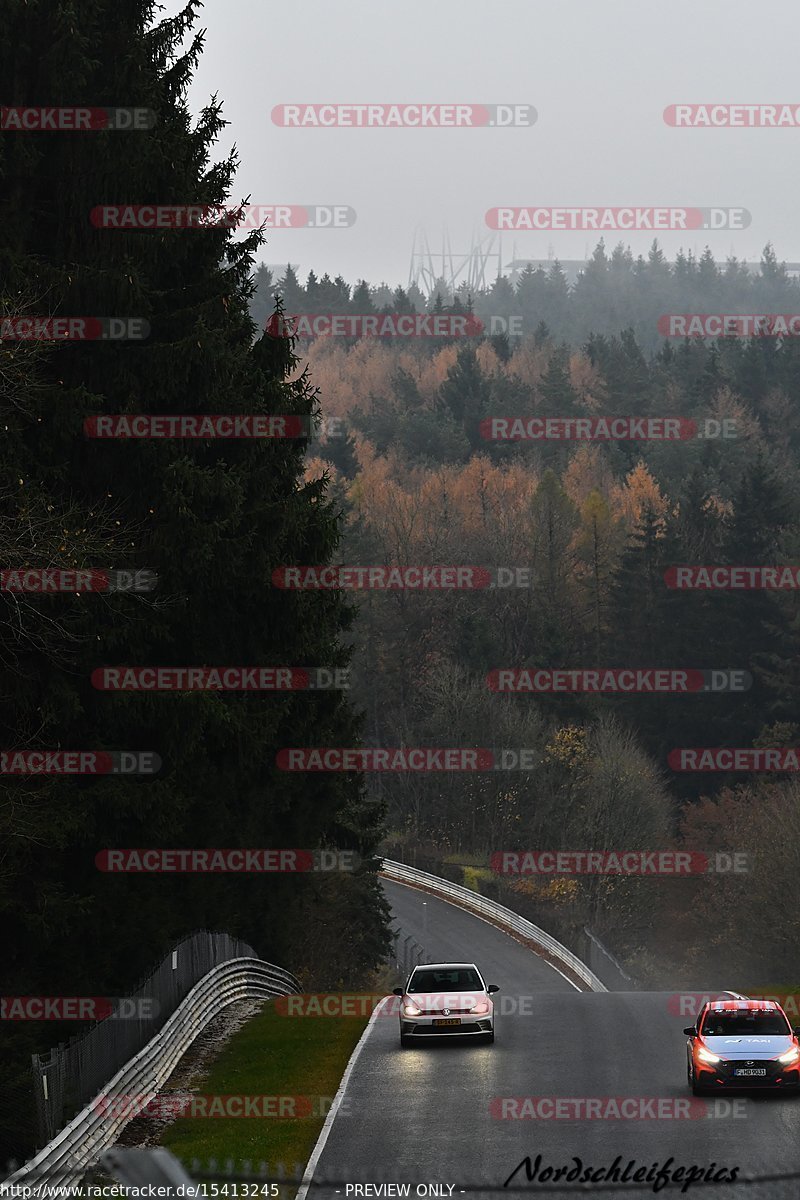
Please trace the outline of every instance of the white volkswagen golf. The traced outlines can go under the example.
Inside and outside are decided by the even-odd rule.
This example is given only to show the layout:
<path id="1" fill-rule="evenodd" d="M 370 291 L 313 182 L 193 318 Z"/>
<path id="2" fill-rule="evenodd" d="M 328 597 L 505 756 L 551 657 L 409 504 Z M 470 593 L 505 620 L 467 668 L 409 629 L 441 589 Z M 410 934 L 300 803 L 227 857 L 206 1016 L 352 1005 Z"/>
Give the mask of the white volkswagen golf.
<path id="1" fill-rule="evenodd" d="M 495 1030 L 493 1002 L 490 995 L 500 990 L 496 984 L 487 985 L 474 963 L 440 963 L 417 966 L 411 974 L 404 988 L 394 988 L 394 994 L 400 997 L 399 1013 L 401 1046 L 406 1047 L 414 1040 L 426 1037 L 453 1035 L 479 1037 L 493 1043 Z"/>

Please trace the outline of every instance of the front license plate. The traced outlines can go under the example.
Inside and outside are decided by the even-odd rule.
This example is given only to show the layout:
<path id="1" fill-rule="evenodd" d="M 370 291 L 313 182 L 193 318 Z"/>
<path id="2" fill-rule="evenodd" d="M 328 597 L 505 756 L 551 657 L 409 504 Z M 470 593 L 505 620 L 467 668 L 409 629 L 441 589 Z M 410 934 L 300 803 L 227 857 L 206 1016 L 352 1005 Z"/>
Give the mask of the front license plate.
<path id="1" fill-rule="evenodd" d="M 461 1024 L 461 1020 L 457 1018 L 455 1019 L 435 1019 L 432 1021 L 432 1025 L 437 1027 L 446 1026 L 457 1026 Z"/>
<path id="2" fill-rule="evenodd" d="M 734 1069 L 734 1076 L 766 1076 L 766 1068 L 755 1068 L 751 1069 Z"/>

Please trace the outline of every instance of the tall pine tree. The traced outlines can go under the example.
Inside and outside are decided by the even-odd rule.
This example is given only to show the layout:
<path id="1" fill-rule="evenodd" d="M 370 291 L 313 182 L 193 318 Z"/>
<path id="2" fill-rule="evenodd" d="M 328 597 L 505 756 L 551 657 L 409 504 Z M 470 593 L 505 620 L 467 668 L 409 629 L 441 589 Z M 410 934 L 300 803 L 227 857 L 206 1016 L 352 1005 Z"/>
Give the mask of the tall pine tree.
<path id="1" fill-rule="evenodd" d="M 284 746 L 357 745 L 360 724 L 342 692 L 102 692 L 91 686 L 91 672 L 100 666 L 347 666 L 343 639 L 353 612 L 337 592 L 291 592 L 271 586 L 273 570 L 285 564 L 328 562 L 338 546 L 338 518 L 323 481 L 303 483 L 303 440 L 96 440 L 83 436 L 84 418 L 102 414 L 313 414 L 315 392 L 305 377 L 287 383 L 296 363 L 289 340 L 256 334 L 248 312 L 258 231 L 237 242 L 228 229 L 128 231 L 92 227 L 89 214 L 98 204 L 230 205 L 236 159 L 212 163 L 211 148 L 224 122 L 216 100 L 194 122 L 184 99 L 203 43 L 192 31 L 197 1 L 154 25 L 153 0 L 85 0 L 78 20 L 71 0 L 9 0 L 0 56 L 11 104 L 136 106 L 154 110 L 152 130 L 4 135 L 0 276 L 6 305 L 34 313 L 134 318 L 149 322 L 146 340 L 56 345 L 38 364 L 40 380 L 11 415 L 3 444 L 4 478 L 20 478 L 31 496 L 46 496 L 56 512 L 73 512 L 78 531 L 113 510 L 112 531 L 91 566 L 154 569 L 160 582 L 153 596 L 48 597 L 31 603 L 68 622 L 64 654 L 44 641 L 25 646 L 14 669 L 1 663 L 0 721 L 5 746 L 153 750 L 164 762 L 158 778 L 58 779 L 34 802 L 25 783 L 5 787 L 22 815 L 45 803 L 47 834 L 35 837 L 22 819 L 5 846 L 3 993 L 122 994 L 175 940 L 197 926 L 226 929 L 251 941 L 263 956 L 333 983 L 346 967 L 354 979 L 384 952 L 386 912 L 373 866 L 381 813 L 365 802 L 358 775 L 286 774 L 275 761 Z M 112 847 L 325 846 L 360 850 L 366 868 L 328 881 L 258 875 L 112 875 L 97 870 L 95 854 Z M 325 910 L 344 914 L 316 944 L 313 962 L 302 959 L 309 922 Z M 18 1083 L 32 1037 L 27 1030 L 7 1045 Z M 12 1153 L 24 1151 L 17 1128 L 9 1132 Z"/>

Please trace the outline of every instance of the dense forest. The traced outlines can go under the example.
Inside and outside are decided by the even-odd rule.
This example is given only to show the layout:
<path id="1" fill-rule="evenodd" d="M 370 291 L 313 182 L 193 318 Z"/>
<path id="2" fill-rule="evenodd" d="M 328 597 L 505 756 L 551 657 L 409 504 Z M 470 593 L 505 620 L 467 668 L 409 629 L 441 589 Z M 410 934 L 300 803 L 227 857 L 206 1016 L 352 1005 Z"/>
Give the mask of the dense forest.
<path id="1" fill-rule="evenodd" d="M 544 902 L 538 917 L 570 905 L 652 981 L 690 977 L 696 957 L 723 947 L 756 982 L 780 964 L 799 931 L 792 907 L 773 920 L 777 898 L 790 892 L 800 864 L 800 789 L 790 775 L 672 771 L 667 756 L 679 747 L 790 747 L 800 742 L 798 585 L 786 590 L 682 591 L 667 586 L 666 574 L 677 565 L 800 565 L 798 486 L 800 349 L 792 338 L 664 339 L 648 353 L 631 327 L 591 334 L 577 347 L 551 334 L 552 308 L 528 310 L 530 334 L 466 339 L 322 337 L 298 344 L 311 380 L 321 390 L 324 421 L 308 452 L 307 477 L 329 479 L 346 521 L 337 560 L 349 564 L 458 564 L 529 569 L 530 586 L 478 591 L 366 591 L 354 594 L 360 611 L 354 630 L 354 698 L 364 707 L 366 741 L 373 746 L 532 747 L 534 768 L 526 772 L 370 774 L 369 792 L 387 804 L 394 851 L 487 865 L 494 850 L 681 847 L 737 850 L 751 856 L 749 874 L 698 881 L 526 880 L 512 885 Z M 493 669 L 650 667 L 747 671 L 753 682 L 745 691 L 679 695 L 499 695 L 486 685 Z M 675 417 L 696 423 L 691 437 L 650 441 L 488 440 L 487 419 L 505 417 Z M 756 295 L 764 312 L 789 312 L 797 290 L 766 248 L 760 278 L 719 269 L 704 257 L 701 276 L 717 279 L 717 301 L 737 312 Z M 329 288 L 336 287 L 347 312 L 348 286 L 311 275 L 303 288 L 289 271 L 286 295 L 275 285 L 287 312 L 333 311 Z M 350 300 L 350 311 L 409 311 L 408 293 L 383 294 L 361 282 Z M 641 279 L 663 267 L 664 302 L 683 312 L 709 300 L 675 292 L 675 273 L 655 250 Z M 470 299 L 429 297 L 427 309 L 468 312 Z M 589 293 L 583 276 L 567 297 L 576 310 Z M 599 330 L 610 320 L 600 291 L 592 317 Z"/>
<path id="2" fill-rule="evenodd" d="M 796 314 L 800 309 L 800 282 L 777 258 L 771 245 L 767 245 L 757 266 L 732 258 L 718 264 L 708 246 L 701 255 L 680 251 L 670 263 L 656 240 L 647 255 L 635 257 L 629 247 L 618 243 L 609 254 L 602 238 L 572 284 L 557 259 L 546 268 L 529 264 L 511 276 L 500 274 L 489 288 L 474 293 L 462 285 L 453 293 L 441 278 L 426 297 L 415 284 L 402 288 L 360 280 L 350 286 L 342 277 L 309 271 L 304 285 L 291 265 L 278 275 L 263 264 L 257 270 L 252 315 L 262 329 L 273 313 L 275 293 L 280 293 L 287 314 L 353 313 L 433 311 L 474 312 L 489 334 L 507 331 L 529 336 L 544 325 L 557 341 L 579 347 L 593 335 L 615 335 L 630 328 L 643 353 L 654 353 L 664 344 L 658 320 L 671 314 Z"/>
<path id="3" fill-rule="evenodd" d="M 800 868 L 800 787 L 790 776 L 672 773 L 667 755 L 680 746 L 790 746 L 798 742 L 800 618 L 795 591 L 679 592 L 663 578 L 676 564 L 799 564 L 800 350 L 794 339 L 669 340 L 659 337 L 658 319 L 669 312 L 792 312 L 800 290 L 767 246 L 759 271 L 684 254 L 670 264 L 656 245 L 646 259 L 601 244 L 573 286 L 556 262 L 473 295 L 378 286 L 255 266 L 263 233 L 102 230 L 90 224 L 91 209 L 132 197 L 143 203 L 223 205 L 231 201 L 237 158 L 212 159 L 224 121 L 216 99 L 192 119 L 186 97 L 203 41 L 194 31 L 197 3 L 166 19 L 152 0 L 82 3 L 78 38 L 72 3 L 11 0 L 0 48 L 0 75 L 12 81 L 15 103 L 73 104 L 76 88 L 109 107 L 122 95 L 158 116 L 147 132 L 48 133 L 0 140 L 0 319 L 82 315 L 147 323 L 141 340 L 0 340 L 2 451 L 1 566 L 152 571 L 159 585 L 148 594 L 1 594 L 0 720 L 5 750 L 152 751 L 163 764 L 156 777 L 0 776 L 0 910 L 3 996 L 123 996 L 179 938 L 200 927 L 229 931 L 318 988 L 361 986 L 388 951 L 388 910 L 375 869 L 385 848 L 486 864 L 496 849 L 726 847 L 751 856 L 748 876 L 687 881 L 521 881 L 519 894 L 586 919 L 645 979 L 689 978 L 703 944 L 706 974 L 776 970 L 800 935 L 797 907 L 787 903 Z M 97 870 L 96 855 L 107 848 L 336 847 L 359 854 L 359 870 L 327 876 L 115 875 Z M 748 691 L 676 695 L 500 695 L 488 685 L 491 671 L 528 668 L 743 670 L 753 678 Z M 350 692 L 100 692 L 91 673 L 112 665 L 353 668 Z M 285 565 L 341 563 L 529 568 L 530 586 L 448 592 L 295 590 L 271 586 Z M 286 746 L 524 748 L 533 767 L 482 773 L 287 773 L 277 761 Z M 314 439 L 89 440 L 84 421 L 102 414 L 223 414 L 296 416 L 319 430 Z M 661 441 L 505 441 L 486 437 L 487 420 L 502 417 L 680 417 L 732 435 Z M 302 344 L 269 327 L 276 313 L 475 314 L 487 331 L 471 338 L 322 338 Z M 76 1032 L 73 1025 L 4 1022 L 0 1082 L 0 1156 L 27 1154 L 33 1138 L 29 1057 Z M 495 331 L 493 319 L 516 320 L 514 336 Z"/>

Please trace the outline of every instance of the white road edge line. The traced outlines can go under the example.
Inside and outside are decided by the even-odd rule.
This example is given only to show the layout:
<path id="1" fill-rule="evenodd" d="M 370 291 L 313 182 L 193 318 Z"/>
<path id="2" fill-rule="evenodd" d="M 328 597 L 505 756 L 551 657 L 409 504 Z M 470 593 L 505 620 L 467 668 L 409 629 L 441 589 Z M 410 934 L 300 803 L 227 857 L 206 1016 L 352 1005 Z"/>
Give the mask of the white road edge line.
<path id="1" fill-rule="evenodd" d="M 437 895 L 422 888 L 417 888 L 407 882 L 386 877 L 391 882 L 418 892 L 422 892 L 432 896 L 436 899 L 457 909 L 485 923 L 495 930 L 504 934 L 513 940 L 517 940 L 512 933 L 474 911 L 465 905 L 461 905 L 451 898 Z M 540 953 L 528 947 L 522 947 L 528 949 L 546 965 L 551 968 L 575 988 L 579 993 L 584 994 L 581 988 L 561 970 Z M 297 1200 L 303 1200 L 298 1196 Z"/>
<path id="2" fill-rule="evenodd" d="M 339 1086 L 307 1165 L 295 1200 L 305 1200 L 309 1187 L 313 1180 L 314 1171 L 324 1149 L 334 1121 L 343 1099 L 352 1072 L 383 1005 L 393 997 L 387 995 L 376 1006 L 347 1064 Z"/>
<path id="3" fill-rule="evenodd" d="M 352 1072 L 382 1007 L 392 997 L 386 996 L 375 1008 L 349 1060 L 337 1091 L 307 1165 L 295 1200 L 306 1200 L 309 1187 L 313 1180 L 314 1171 L 324 1149 Z M 512 936 L 492 922 L 468 908 L 443 897 L 434 897 L 472 916 L 499 932 Z M 556 966 L 532 950 L 532 952 L 582 994 L 582 989 Z M 425 890 L 396 880 L 390 881 L 418 892 Z"/>
<path id="4" fill-rule="evenodd" d="M 305 1200 L 310 1185 L 313 1181 L 313 1174 L 324 1149 L 334 1121 L 343 1099 L 346 1088 L 353 1070 L 382 1007 L 392 997 L 386 996 L 375 1008 L 347 1064 L 339 1086 L 307 1165 L 295 1200 Z M 543 960 L 580 992 L 582 991 L 576 984 L 551 963 Z M 478 914 L 471 912 L 469 913 L 495 929 L 499 927 Z M 451 905 L 467 913 L 471 910 L 456 904 Z M 738 994 L 728 991 L 733 998 L 742 998 Z M 436 896 L 446 904 L 452 902 Z M 423 889 L 411 889 L 419 892 Z M 406 884 L 400 886 L 412 886 Z"/>

